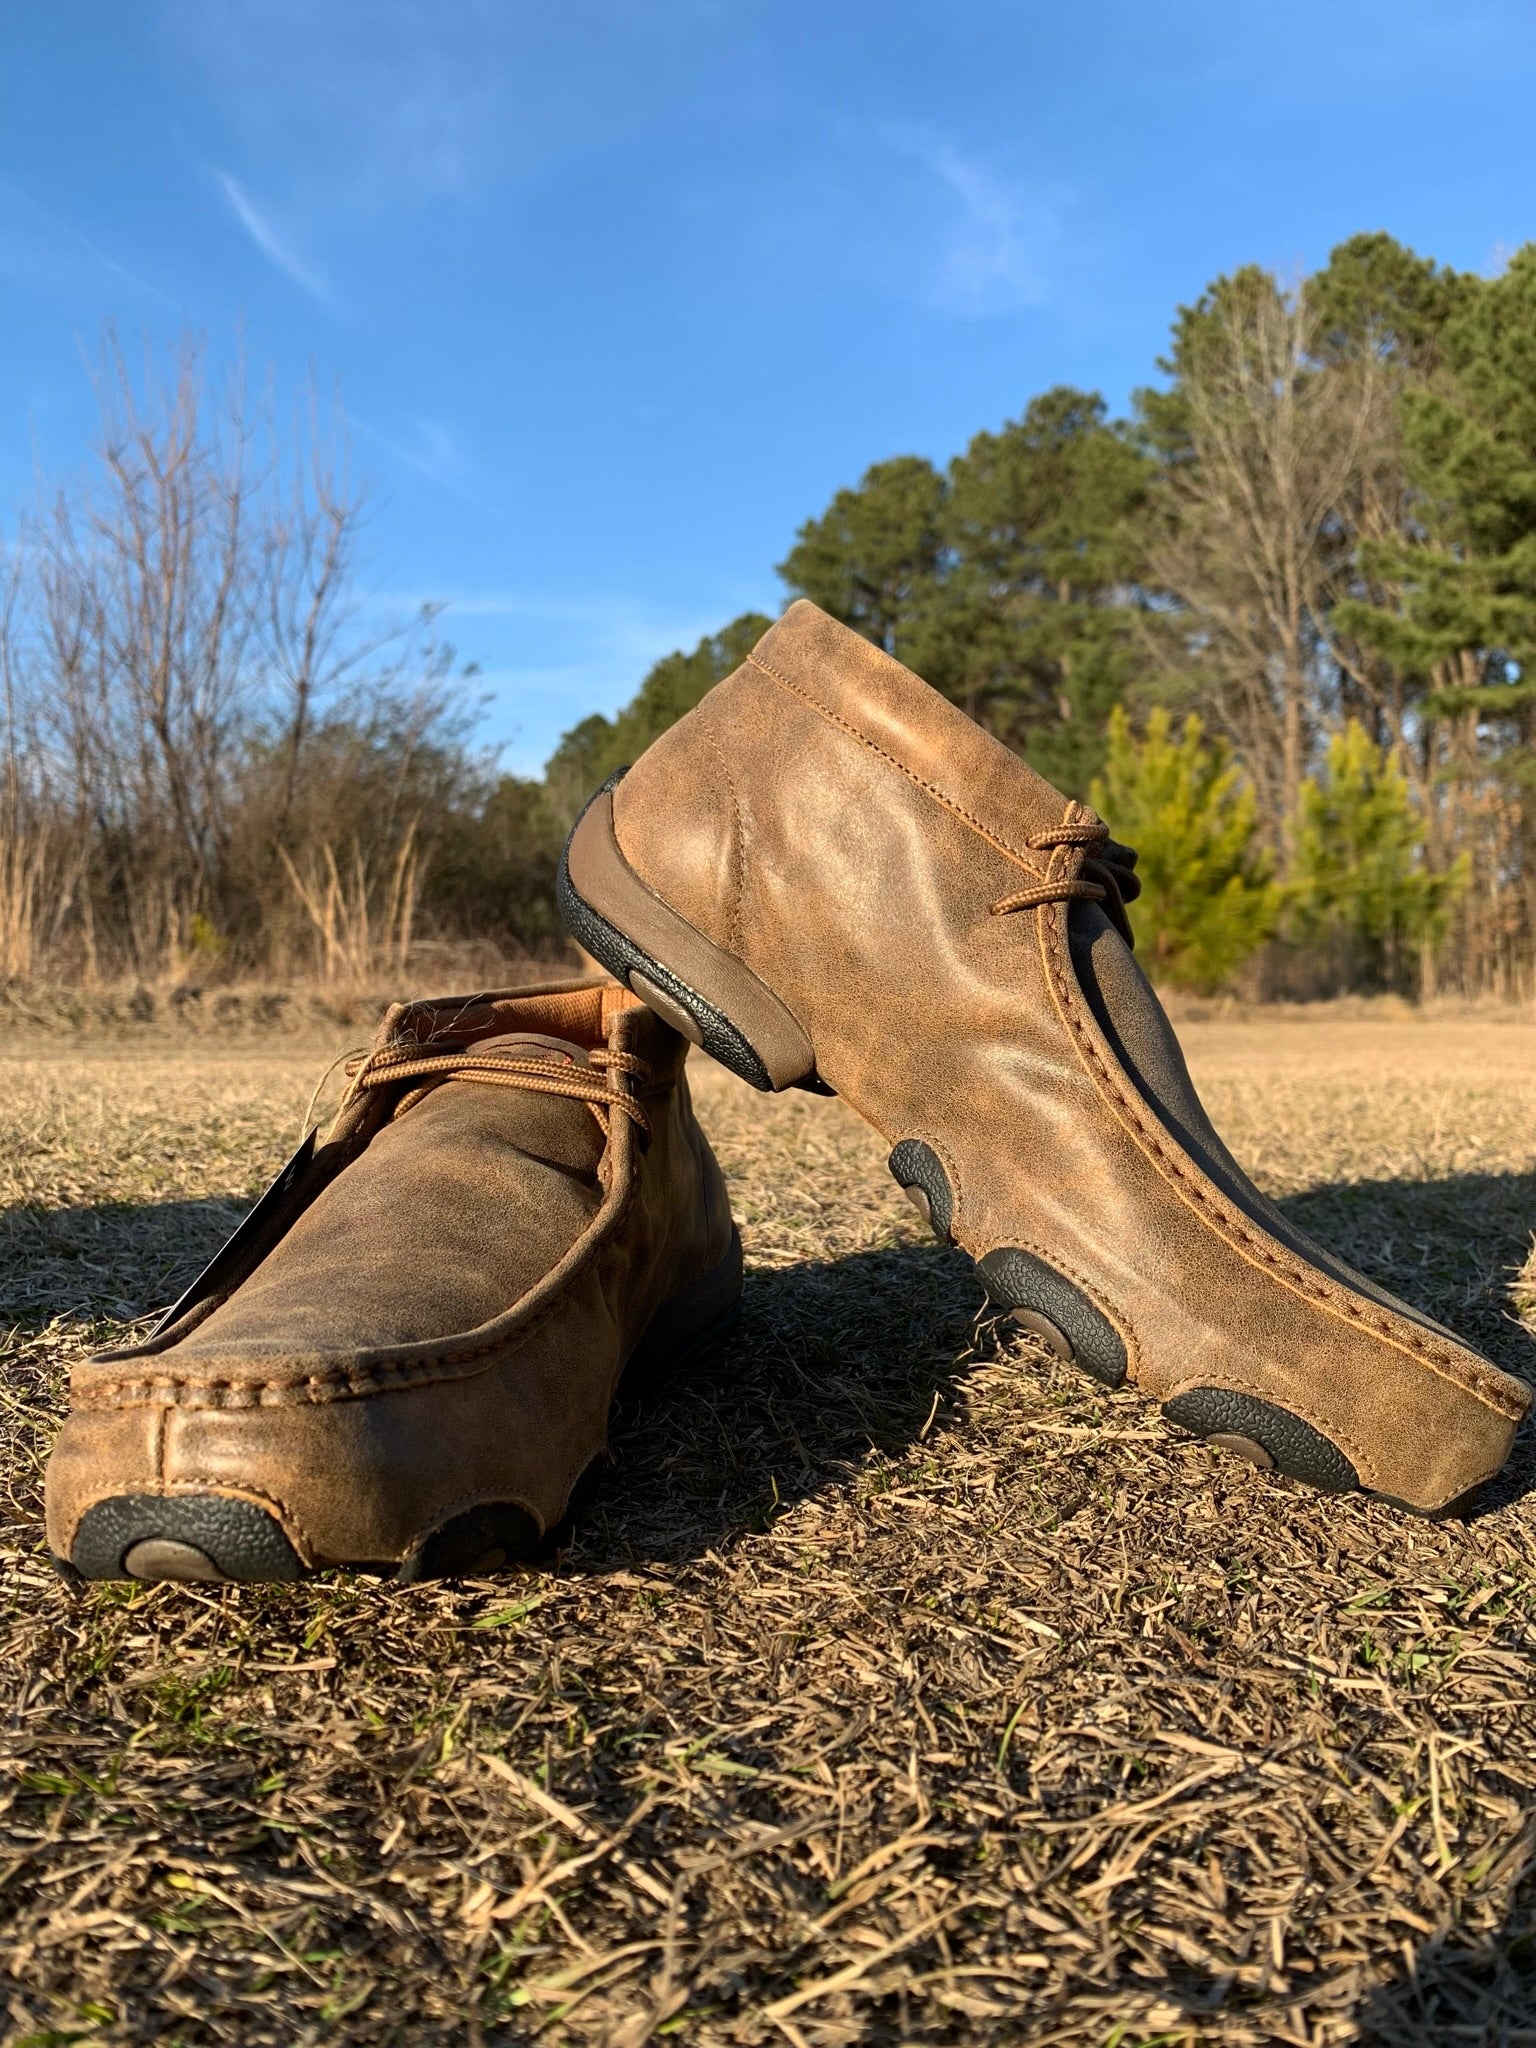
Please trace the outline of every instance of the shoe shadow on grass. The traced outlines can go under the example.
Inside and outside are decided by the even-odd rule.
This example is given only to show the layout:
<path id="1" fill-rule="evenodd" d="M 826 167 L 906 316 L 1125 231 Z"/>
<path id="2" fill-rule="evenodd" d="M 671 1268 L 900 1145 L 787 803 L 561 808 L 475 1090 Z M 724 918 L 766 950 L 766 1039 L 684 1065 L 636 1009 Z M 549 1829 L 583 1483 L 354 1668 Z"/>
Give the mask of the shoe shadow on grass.
<path id="1" fill-rule="evenodd" d="M 777 1268 L 749 1267 L 742 1324 L 718 1354 L 641 1397 L 623 1397 L 613 1430 L 614 1460 L 571 1561 L 579 1568 L 600 1569 L 616 1555 L 670 1557 L 698 1553 L 851 1473 L 875 1451 L 895 1455 L 918 1439 L 936 1406 L 995 1345 L 977 1330 L 983 1299 L 969 1259 L 930 1243 L 911 1243 Z M 1371 1277 L 1428 1311 L 1516 1374 L 1536 1378 L 1536 1349 L 1514 1315 L 1512 1286 L 1529 1253 L 1536 1216 L 1536 1174 L 1465 1174 L 1438 1180 L 1336 1184 L 1284 1201 L 1286 1215 Z M 24 1354 L 46 1348 L 55 1324 L 70 1348 L 125 1341 L 124 1323 L 148 1316 L 176 1296 L 220 1245 L 247 1206 L 235 1196 L 193 1201 L 0 1211 L 0 1328 Z M 1536 1432 L 1527 1427 L 1505 1472 L 1487 1489 L 1481 1513 L 1504 1506 L 1536 1487 Z"/>
<path id="2" fill-rule="evenodd" d="M 36 1533 L 41 1519 L 42 1468 L 67 1402 L 67 1366 L 85 1352 L 132 1340 L 196 1276 L 250 1205 L 245 1199 L 233 1197 L 145 1204 L 117 1203 L 46 1210 L 29 1205 L 0 1210 L 0 1371 L 6 1397 L 0 1412 L 0 1525 L 12 1524 Z"/>
<path id="3" fill-rule="evenodd" d="M 1527 1284 L 1520 1279 L 1532 1258 L 1536 1216 L 1536 1173 L 1466 1173 L 1425 1181 L 1400 1180 L 1333 1184 L 1279 1203 L 1286 1217 L 1361 1272 L 1430 1315 L 1516 1378 L 1536 1382 L 1536 1343 L 1518 1315 L 1536 1308 L 1536 1263 L 1531 1263 Z M 1536 1427 L 1528 1418 L 1503 1471 L 1484 1488 L 1472 1512 L 1478 1517 L 1500 1510 L 1536 1489 Z"/>
<path id="4" fill-rule="evenodd" d="M 177 1297 L 230 1234 L 251 1204 L 239 1196 L 145 1204 L 118 1203 L 49 1209 L 23 1205 L 0 1211 L 0 1332 L 25 1341 L 59 1324 L 72 1333 L 83 1330 L 100 1343 L 133 1341 L 122 1325 L 150 1317 Z"/>
<path id="5" fill-rule="evenodd" d="M 767 1270 L 748 1266 L 740 1324 L 720 1348 L 676 1375 L 621 1395 L 610 1436 L 613 1458 L 567 1560 L 576 1570 L 604 1570 L 621 1558 L 662 1560 L 701 1554 L 742 1530 L 764 1527 L 788 1506 L 850 1476 L 874 1454 L 897 1456 L 908 1449 L 972 1365 L 997 1349 L 985 1334 L 984 1297 L 968 1258 L 932 1243 L 910 1243 Z"/>
<path id="6" fill-rule="evenodd" d="M 1478 1940 L 1453 1932 L 1419 1946 L 1410 1963 L 1370 1992 L 1353 2017 L 1360 2048 L 1448 2048 L 1452 2042 L 1471 2048 L 1494 2048 L 1536 2040 L 1536 1887 L 1528 1875 L 1513 1892 L 1498 1929 Z"/>
<path id="7" fill-rule="evenodd" d="M 934 1246 L 916 1243 L 766 1271 L 749 1266 L 740 1330 L 717 1357 L 621 1408 L 612 1437 L 616 1461 L 599 1494 L 595 1524 L 578 1543 L 574 1561 L 600 1570 L 617 1555 L 674 1557 L 771 1518 L 781 1508 L 845 1476 L 875 1451 L 896 1453 L 916 1440 L 934 1409 L 995 1346 L 976 1327 L 984 1302 L 969 1259 Z M 1281 1202 L 1288 1218 L 1375 1280 L 1447 1325 L 1517 1377 L 1536 1380 L 1536 1346 L 1515 1316 L 1515 1282 L 1530 1253 L 1536 1216 L 1536 1174 L 1465 1174 L 1438 1180 L 1338 1183 Z M 1503 1473 L 1487 1487 L 1474 1512 L 1488 1514 L 1536 1490 L 1536 1430 L 1527 1424 Z"/>

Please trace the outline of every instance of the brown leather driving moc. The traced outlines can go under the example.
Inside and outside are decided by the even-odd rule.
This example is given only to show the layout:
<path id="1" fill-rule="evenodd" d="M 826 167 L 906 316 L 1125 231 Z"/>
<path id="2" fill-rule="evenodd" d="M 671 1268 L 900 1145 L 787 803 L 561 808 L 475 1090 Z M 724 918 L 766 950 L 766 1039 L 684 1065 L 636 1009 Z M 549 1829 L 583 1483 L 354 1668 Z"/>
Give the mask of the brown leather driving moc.
<path id="1" fill-rule="evenodd" d="M 145 1343 L 100 1355 L 73 1373 L 71 1408 L 47 1467 L 49 1545 L 66 1573 L 90 1579 L 295 1580 L 323 1567 L 357 1566 L 415 1581 L 527 1559 L 561 1526 L 606 1448 L 609 1411 L 621 1374 L 666 1366 L 719 1338 L 737 1310 L 742 1260 L 721 1173 L 692 1111 L 684 1069 L 688 1042 L 606 977 L 515 992 L 397 1005 L 389 1011 L 323 1141 L 311 1137 L 226 1246 Z"/>
<path id="2" fill-rule="evenodd" d="M 559 880 L 564 915 L 578 941 L 679 1029 L 756 1087 L 830 1086 L 887 1137 L 891 1168 L 941 1236 L 972 1254 L 988 1294 L 1045 1344 L 1111 1387 L 1136 1384 L 1177 1424 L 1273 1469 L 1335 1492 L 1361 1488 L 1430 1514 L 1449 1509 L 1501 1466 L 1530 1398 L 1526 1387 L 1303 1235 L 1250 1183 L 1209 1124 L 1164 1011 L 1133 960 L 1126 912 L 1135 860 L 1087 806 L 1071 801 L 899 663 L 804 601 L 794 604 L 739 668 L 588 804 L 570 839 Z"/>

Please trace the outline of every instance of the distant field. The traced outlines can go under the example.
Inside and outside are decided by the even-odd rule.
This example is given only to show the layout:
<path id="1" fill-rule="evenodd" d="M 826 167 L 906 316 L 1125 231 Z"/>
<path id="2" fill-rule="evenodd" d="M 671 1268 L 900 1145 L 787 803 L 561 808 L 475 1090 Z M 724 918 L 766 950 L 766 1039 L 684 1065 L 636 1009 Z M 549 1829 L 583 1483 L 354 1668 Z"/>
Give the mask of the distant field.
<path id="1" fill-rule="evenodd" d="M 313 1023 L 282 1036 L 12 1034 L 0 1040 L 0 1332 L 5 1334 L 1 1648 L 8 1792 L 0 1829 L 0 1984 L 11 2042 L 368 2043 L 912 2042 L 1505 2044 L 1536 2040 L 1536 1459 L 1528 1436 L 1483 1514 L 1437 1527 L 1358 1501 L 1326 1501 L 1176 1438 L 1135 1396 L 1110 1396 L 983 1321 L 968 1263 L 927 1240 L 883 1168 L 883 1148 L 839 1102 L 760 1097 L 696 1062 L 700 1107 L 731 1177 L 750 1266 L 745 1324 L 728 1354 L 621 1420 L 615 1472 L 576 1547 L 550 1572 L 434 1590 L 343 1578 L 295 1590 L 97 1589 L 72 1602 L 40 1550 L 40 1476 L 70 1359 L 177 1291 L 294 1143 L 318 1071 L 350 1038 Z M 1536 1214 L 1536 1025 L 1501 1016 L 1398 1021 L 1328 1013 L 1194 1021 L 1182 1029 L 1198 1082 L 1233 1150 L 1299 1222 L 1528 1377 L 1536 1352 L 1516 1318 Z"/>

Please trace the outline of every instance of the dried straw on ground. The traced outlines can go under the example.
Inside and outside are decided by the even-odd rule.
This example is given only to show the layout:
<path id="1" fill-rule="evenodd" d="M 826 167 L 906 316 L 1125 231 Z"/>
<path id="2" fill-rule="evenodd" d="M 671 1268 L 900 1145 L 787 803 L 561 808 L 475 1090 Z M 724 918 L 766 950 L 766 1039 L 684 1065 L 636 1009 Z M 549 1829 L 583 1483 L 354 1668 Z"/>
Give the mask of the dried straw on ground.
<path id="1" fill-rule="evenodd" d="M 1176 1437 L 1135 1397 L 1109 1397 L 983 1319 L 967 1262 L 927 1243 L 883 1170 L 882 1148 L 838 1102 L 760 1099 L 704 1067 L 698 1093 L 732 1180 L 750 1263 L 746 1322 L 727 1354 L 623 1417 L 596 1517 L 551 1571 L 411 1591 L 345 1578 L 292 1590 L 95 1589 L 73 1602 L 49 1572 L 38 1535 L 39 1481 L 69 1359 L 174 1291 L 289 1147 L 325 1045 L 191 1042 L 161 1029 L 132 1044 L 12 1038 L 0 1055 L 0 1325 L 7 1339 L 3 1640 L 9 1779 L 0 1842 L 9 2039 L 28 2042 L 329 2043 L 953 2042 L 1536 2043 L 1534 1634 L 1536 1466 L 1528 1443 L 1478 1519 L 1439 1527 L 1277 1483 Z M 1517 1022 L 1374 1023 L 1196 1023 L 1187 1034 L 1198 1075 L 1234 1147 L 1296 1218 L 1519 1371 L 1534 1357 L 1515 1315 L 1536 1209 L 1536 1030 Z"/>

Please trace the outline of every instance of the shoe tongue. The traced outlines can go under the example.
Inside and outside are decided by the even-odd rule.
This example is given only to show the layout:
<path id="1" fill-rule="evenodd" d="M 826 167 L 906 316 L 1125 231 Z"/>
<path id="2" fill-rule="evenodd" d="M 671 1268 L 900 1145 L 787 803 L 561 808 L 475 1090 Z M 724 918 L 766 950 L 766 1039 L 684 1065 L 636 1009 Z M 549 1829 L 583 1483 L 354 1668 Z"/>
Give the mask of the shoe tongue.
<path id="1" fill-rule="evenodd" d="M 550 1035 L 532 1032 L 510 1032 L 477 1040 L 467 1049 L 477 1052 L 493 1048 L 510 1052 L 525 1057 L 553 1059 L 566 1064 L 588 1065 L 589 1054 L 573 1042 Z"/>
<path id="2" fill-rule="evenodd" d="M 1158 999 L 1129 950 L 1097 904 L 1074 905 L 1069 920 L 1069 946 L 1081 986 L 1123 1066 L 1167 1126 L 1186 1146 L 1220 1160 L 1223 1170 L 1238 1171 L 1198 1100 L 1178 1041 Z"/>

